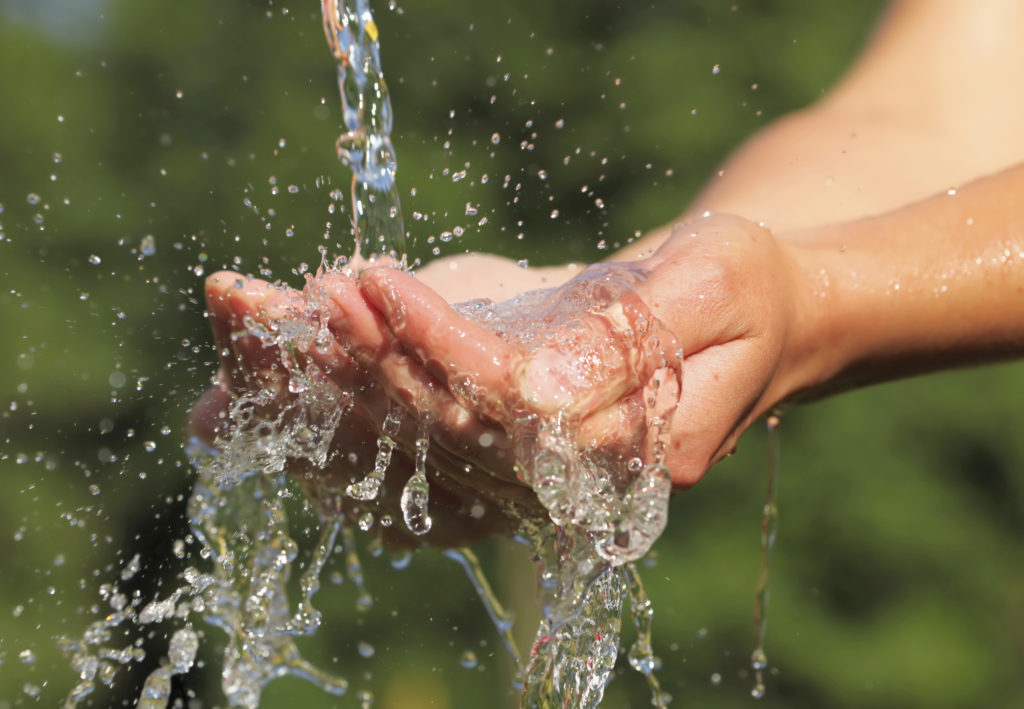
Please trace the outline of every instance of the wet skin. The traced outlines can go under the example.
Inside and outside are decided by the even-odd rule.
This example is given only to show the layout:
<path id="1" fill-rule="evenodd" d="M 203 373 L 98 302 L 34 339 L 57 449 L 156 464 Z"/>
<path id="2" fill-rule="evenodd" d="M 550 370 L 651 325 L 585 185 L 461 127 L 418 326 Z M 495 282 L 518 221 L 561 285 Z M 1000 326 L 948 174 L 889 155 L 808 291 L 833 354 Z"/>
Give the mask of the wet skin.
<path id="1" fill-rule="evenodd" d="M 423 540 L 405 531 L 398 502 L 403 485 L 414 469 L 411 455 L 418 428 L 410 416 L 403 420 L 392 462 L 378 501 L 360 502 L 344 497 L 345 486 L 370 472 L 377 452 L 377 439 L 388 408 L 388 398 L 381 387 L 335 338 L 326 349 L 310 345 L 294 349 L 294 358 L 301 370 L 315 364 L 338 389 L 355 393 L 350 407 L 334 431 L 327 466 L 321 470 L 302 460 L 292 460 L 288 470 L 299 479 L 324 513 L 343 512 L 354 515 L 372 510 L 378 518 L 386 511 L 396 522 L 383 533 L 389 545 L 414 546 L 424 542 L 443 547 L 462 546 L 495 531 L 511 534 L 515 526 L 500 509 L 513 500 L 526 511 L 538 509 L 530 490 L 495 479 L 482 486 L 476 479 L 483 477 L 438 445 L 432 445 L 427 470 L 432 484 L 429 510 L 435 524 Z M 284 322 L 317 328 L 320 322 L 340 328 L 335 302 L 349 298 L 362 299 L 352 279 L 335 274 L 307 284 L 306 294 L 315 294 L 320 307 L 311 309 L 302 292 L 225 272 L 209 277 L 206 290 L 210 319 L 222 365 L 215 383 L 195 404 L 188 423 L 188 434 L 212 444 L 229 433 L 228 409 L 235 397 L 269 389 L 275 393 L 272 402 L 257 413 L 262 420 L 273 420 L 297 400 L 288 388 L 288 368 L 279 346 L 269 345 L 249 331 L 254 322 L 274 330 Z M 363 338 L 361 344 L 383 350 L 389 346 L 386 340 Z M 322 295 L 329 288 L 330 299 Z M 360 315 L 372 315 L 367 308 Z M 445 431 L 437 432 L 446 441 Z"/>
<path id="2" fill-rule="evenodd" d="M 503 308 L 505 321 L 483 325 L 455 308 L 426 284 L 444 265 L 417 278 L 388 267 L 367 268 L 357 275 L 331 273 L 308 279 L 302 292 L 224 271 L 207 280 L 207 301 L 222 363 L 218 384 L 197 403 L 192 418 L 192 429 L 207 440 L 214 439 L 232 395 L 269 386 L 280 394 L 271 408 L 281 409 L 289 400 L 280 350 L 247 333 L 246 316 L 270 329 L 301 321 L 314 331 L 324 325 L 330 335 L 329 347 L 299 346 L 296 359 L 316 365 L 340 389 L 355 395 L 333 441 L 331 460 L 325 471 L 301 470 L 315 495 L 338 501 L 346 484 L 362 478 L 372 465 L 377 435 L 391 404 L 406 409 L 386 487 L 391 506 L 410 472 L 418 421 L 429 419 L 431 480 L 455 498 L 454 515 L 467 521 L 466 511 L 479 501 L 489 504 L 486 520 L 507 532 L 510 524 L 492 509 L 512 499 L 524 509 L 538 510 L 531 491 L 521 483 L 512 440 L 541 419 L 563 412 L 583 449 L 620 464 L 636 456 L 646 463 L 661 454 L 677 488 L 688 487 L 734 447 L 736 438 L 775 393 L 768 386 L 781 358 L 789 298 L 778 282 L 784 254 L 768 232 L 738 218 L 716 218 L 681 227 L 653 256 L 637 261 L 593 266 L 531 301 Z M 471 280 L 473 267 L 511 279 L 517 275 L 486 259 L 482 264 L 468 260 L 459 277 Z M 521 277 L 527 287 L 538 284 L 532 273 Z M 683 352 L 687 354 L 685 382 L 681 377 Z"/>

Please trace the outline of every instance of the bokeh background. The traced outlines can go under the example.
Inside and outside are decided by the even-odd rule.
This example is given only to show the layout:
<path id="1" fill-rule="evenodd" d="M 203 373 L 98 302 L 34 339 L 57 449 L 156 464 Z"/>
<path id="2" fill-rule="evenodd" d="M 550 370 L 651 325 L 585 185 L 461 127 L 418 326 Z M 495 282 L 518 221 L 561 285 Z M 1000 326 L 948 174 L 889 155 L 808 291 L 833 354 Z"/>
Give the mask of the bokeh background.
<path id="1" fill-rule="evenodd" d="M 347 180 L 332 151 L 339 123 L 335 76 L 314 0 L 0 0 L 0 707 L 56 706 L 75 681 L 55 638 L 78 635 L 105 611 L 96 589 L 108 581 L 148 598 L 172 588 L 182 567 L 171 546 L 186 533 L 183 514 L 192 476 L 180 444 L 183 416 L 216 367 L 201 300 L 203 274 L 226 266 L 294 282 L 319 263 L 318 246 L 337 254 L 349 250 L 345 215 L 328 215 L 329 190 Z M 394 99 L 400 188 L 416 257 L 483 249 L 538 263 L 600 258 L 628 238 L 672 219 L 742 137 L 826 91 L 872 30 L 881 3 L 801 0 L 670 1 L 402 0 L 394 8 L 377 2 L 384 68 Z M 771 670 L 765 707 L 1007 707 L 1024 705 L 1024 400 L 1024 368 L 1011 365 L 935 376 L 863 391 L 793 411 L 781 425 L 780 533 L 775 551 L 767 648 Z M 351 680 L 350 696 L 332 699 L 294 678 L 270 685 L 263 706 L 358 706 L 357 690 L 369 690 L 382 708 L 512 706 L 511 664 L 460 569 L 434 551 L 424 551 L 402 572 L 364 554 L 375 607 L 359 614 L 352 583 L 327 584 L 319 599 L 327 617 L 323 632 L 303 645 L 312 658 Z M 655 606 L 660 678 L 679 706 L 749 706 L 753 600 L 768 453 L 764 434 L 754 430 L 734 457 L 673 503 L 671 525 L 643 572 Z M 499 595 L 529 619 L 533 573 L 517 547 L 495 540 L 477 549 Z M 218 631 L 206 627 L 203 662 L 173 688 L 183 707 L 223 706 L 216 675 Z M 131 706 L 142 679 L 166 651 L 167 626 L 143 638 L 148 657 L 91 706 Z M 606 707 L 649 706 L 642 678 L 622 668 L 607 694 Z M 140 553 L 144 570 L 121 583 L 120 568 Z M 464 233 L 447 244 L 439 237 L 459 225 Z M 473 668 L 459 662 L 467 650 L 479 659 Z"/>

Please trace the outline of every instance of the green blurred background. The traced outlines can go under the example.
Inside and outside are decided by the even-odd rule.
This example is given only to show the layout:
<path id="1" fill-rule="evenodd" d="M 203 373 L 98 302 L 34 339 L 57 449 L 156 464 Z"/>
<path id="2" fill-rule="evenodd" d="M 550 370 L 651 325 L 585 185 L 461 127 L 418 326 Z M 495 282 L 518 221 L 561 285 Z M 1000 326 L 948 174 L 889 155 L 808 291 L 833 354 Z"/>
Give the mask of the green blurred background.
<path id="1" fill-rule="evenodd" d="M 121 588 L 148 597 L 169 591 L 183 567 L 170 548 L 186 532 L 182 517 L 192 478 L 179 443 L 183 416 L 216 367 L 201 303 L 202 275 L 226 266 L 299 283 L 304 262 L 315 269 L 321 244 L 334 253 L 348 251 L 344 215 L 328 216 L 329 190 L 347 180 L 332 151 L 339 124 L 334 68 L 321 33 L 318 4 L 259 0 L 0 0 L 0 689 L 0 706 L 55 706 L 75 682 L 54 638 L 79 635 L 104 610 L 96 591 L 138 553 L 144 570 Z M 822 94 L 861 46 L 879 12 L 880 2 L 519 0 L 404 0 L 391 11 L 378 2 L 384 69 L 393 93 L 401 194 L 417 257 L 479 248 L 541 263 L 602 257 L 605 249 L 675 217 L 732 147 L 746 135 Z M 1024 707 L 1024 444 L 1023 368 L 1013 365 L 925 378 L 859 392 L 794 411 L 783 421 L 779 538 L 774 560 L 768 644 L 771 672 L 765 707 Z M 304 646 L 312 657 L 351 680 L 349 697 L 331 699 L 296 679 L 270 685 L 263 706 L 358 706 L 356 690 L 372 690 L 377 708 L 512 706 L 511 666 L 469 584 L 453 563 L 428 550 L 397 572 L 382 558 L 365 560 L 375 608 L 357 614 L 351 581 L 321 592 L 327 626 Z M 753 597 L 767 456 L 764 435 L 752 431 L 734 458 L 672 504 L 672 523 L 644 574 L 655 606 L 660 678 L 679 706 L 750 706 Z M 491 541 L 478 550 L 501 595 L 529 618 L 533 572 L 511 544 Z M 166 648 L 166 627 L 144 639 L 148 656 L 92 706 L 128 706 Z M 203 663 L 174 688 L 193 707 L 219 706 L 216 651 L 206 648 Z M 642 678 L 622 669 L 606 695 L 608 707 L 649 706 Z M 449 244 L 437 238 L 458 225 L 466 232 Z M 480 659 L 473 669 L 459 664 L 468 649 Z M 151 235 L 156 253 L 139 251 Z"/>

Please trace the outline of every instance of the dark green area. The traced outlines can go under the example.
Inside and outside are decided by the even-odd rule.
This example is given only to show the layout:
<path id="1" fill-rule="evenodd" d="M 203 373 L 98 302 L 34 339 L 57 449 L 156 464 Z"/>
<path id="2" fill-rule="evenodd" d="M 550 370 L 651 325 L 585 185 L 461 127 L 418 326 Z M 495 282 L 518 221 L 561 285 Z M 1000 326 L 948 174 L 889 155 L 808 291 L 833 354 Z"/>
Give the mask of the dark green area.
<path id="1" fill-rule="evenodd" d="M 327 215 L 330 186 L 348 181 L 332 150 L 339 126 L 335 72 L 320 29 L 318 4 L 228 0 L 0 1 L 0 686 L 0 706 L 54 706 L 75 681 L 55 646 L 57 635 L 78 635 L 103 609 L 96 590 L 137 553 L 145 570 L 123 588 L 149 597 L 173 587 L 182 567 L 170 545 L 185 533 L 182 516 L 192 477 L 179 444 L 183 416 L 216 367 L 201 303 L 202 275 L 225 266 L 299 282 L 300 263 L 319 264 L 318 246 L 347 251 L 346 215 Z M 393 93 L 402 198 L 417 257 L 428 258 L 440 232 L 464 225 L 466 233 L 441 251 L 490 250 L 536 263 L 601 258 L 600 241 L 611 247 L 676 216 L 729 150 L 754 130 L 821 95 L 856 53 L 878 12 L 879 2 L 561 0 L 557 2 L 436 0 L 377 7 L 385 68 Z M 792 412 L 782 428 L 781 528 L 775 557 L 767 649 L 772 669 L 764 707 L 1019 706 L 1024 703 L 1024 451 L 1019 433 L 1024 420 L 1024 369 L 1016 365 L 931 377 L 860 392 Z M 383 708 L 510 706 L 509 661 L 457 566 L 428 551 L 403 572 L 368 558 L 366 577 L 378 603 L 369 613 L 357 613 L 351 581 L 321 592 L 327 627 L 307 645 L 311 655 L 348 677 L 353 689 L 345 700 L 332 700 L 295 679 L 270 686 L 264 706 L 357 706 L 356 690 L 370 688 Z M 761 435 L 753 431 L 735 457 L 673 503 L 671 526 L 645 576 L 656 607 L 656 650 L 663 660 L 662 682 L 682 706 L 749 706 L 752 612 L 766 456 Z M 507 545 L 489 543 L 479 550 L 503 597 L 529 612 L 530 570 Z M 160 628 L 146 643 L 148 660 L 94 706 L 126 705 L 167 645 Z M 217 706 L 216 652 L 175 689 Z M 648 706 L 642 679 L 625 670 L 609 689 L 607 707 Z M 484 669 L 463 669 L 458 657 L 471 648 Z M 154 236 L 157 253 L 140 259 L 140 241 Z M 373 659 L 359 657 L 360 640 L 375 646 Z M 38 701 L 23 692 L 26 683 L 42 688 Z"/>

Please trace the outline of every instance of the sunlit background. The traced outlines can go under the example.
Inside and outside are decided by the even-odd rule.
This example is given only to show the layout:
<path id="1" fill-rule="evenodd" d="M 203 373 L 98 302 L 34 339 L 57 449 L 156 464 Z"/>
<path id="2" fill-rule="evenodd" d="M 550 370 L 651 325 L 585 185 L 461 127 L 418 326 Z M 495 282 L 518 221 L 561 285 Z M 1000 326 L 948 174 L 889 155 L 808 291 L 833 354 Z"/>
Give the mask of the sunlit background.
<path id="1" fill-rule="evenodd" d="M 328 215 L 329 191 L 348 179 L 333 153 L 340 120 L 334 66 L 322 35 L 318 3 L 262 0 L 0 0 L 0 703 L 0 707 L 57 705 L 76 681 L 56 640 L 79 635 L 108 610 L 97 590 L 105 582 L 150 599 L 173 588 L 186 562 L 175 557 L 172 544 L 187 533 L 183 513 L 193 477 L 180 445 L 183 415 L 216 369 L 201 298 L 203 275 L 225 267 L 299 284 L 324 245 L 333 254 L 350 251 L 345 215 Z M 881 3 L 784 1 L 402 0 L 374 5 L 395 111 L 399 185 L 416 258 L 486 249 L 536 264 L 601 258 L 627 239 L 674 218 L 741 138 L 822 94 L 864 43 Z M 766 707 L 1024 706 L 1024 395 L 1024 368 L 1014 365 L 926 378 L 860 392 L 792 412 L 782 423 L 781 520 L 772 573 Z M 381 708 L 513 706 L 512 665 L 460 568 L 434 551 L 423 551 L 402 572 L 364 554 L 374 608 L 358 613 L 352 583 L 331 584 L 332 563 L 319 598 L 327 617 L 322 632 L 302 645 L 313 659 L 350 680 L 349 696 L 331 699 L 296 678 L 269 685 L 263 706 L 358 706 L 357 691 L 370 690 Z M 767 456 L 764 435 L 753 431 L 733 458 L 672 505 L 670 528 L 642 570 L 655 606 L 655 647 L 674 706 L 750 706 L 752 614 Z M 532 616 L 532 571 L 516 546 L 492 540 L 478 549 L 500 596 L 524 618 Z M 205 626 L 202 664 L 173 686 L 184 707 L 223 706 L 217 675 L 220 632 Z M 166 651 L 168 623 L 143 639 L 147 658 L 119 676 L 112 694 L 98 693 L 91 706 L 132 706 L 142 680 Z M 607 707 L 649 706 L 645 682 L 623 664 L 607 693 Z M 121 582 L 121 568 L 138 553 L 143 570 Z M 533 628 L 519 628 L 524 648 Z"/>

